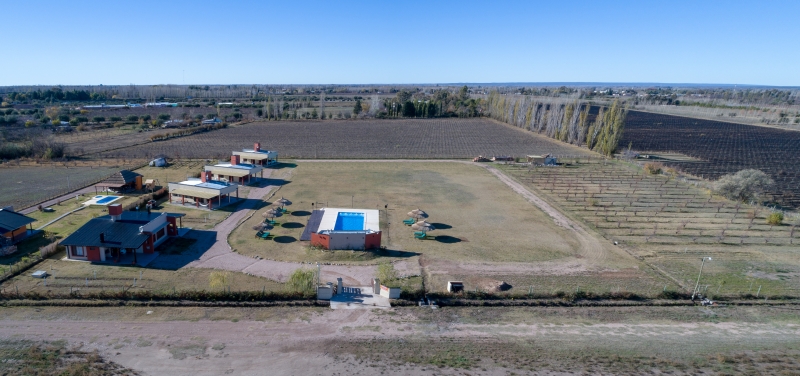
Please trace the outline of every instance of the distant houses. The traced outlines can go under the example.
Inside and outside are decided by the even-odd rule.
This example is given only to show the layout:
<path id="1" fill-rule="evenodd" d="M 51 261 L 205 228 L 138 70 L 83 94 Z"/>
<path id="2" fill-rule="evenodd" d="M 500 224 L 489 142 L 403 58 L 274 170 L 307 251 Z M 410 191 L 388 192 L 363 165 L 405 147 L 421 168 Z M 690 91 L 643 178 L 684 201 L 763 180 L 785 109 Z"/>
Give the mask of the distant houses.
<path id="1" fill-rule="evenodd" d="M 231 158 L 230 163 L 221 163 L 214 165 L 204 167 L 204 171 L 213 173 L 213 180 L 226 181 L 241 184 L 247 184 L 262 173 L 263 167 L 255 164 L 241 163 L 241 157 L 238 155 L 232 155 Z"/>
<path id="2" fill-rule="evenodd" d="M 215 117 L 211 119 L 202 120 L 201 125 L 213 125 L 218 124 L 223 122 L 219 119 Z"/>

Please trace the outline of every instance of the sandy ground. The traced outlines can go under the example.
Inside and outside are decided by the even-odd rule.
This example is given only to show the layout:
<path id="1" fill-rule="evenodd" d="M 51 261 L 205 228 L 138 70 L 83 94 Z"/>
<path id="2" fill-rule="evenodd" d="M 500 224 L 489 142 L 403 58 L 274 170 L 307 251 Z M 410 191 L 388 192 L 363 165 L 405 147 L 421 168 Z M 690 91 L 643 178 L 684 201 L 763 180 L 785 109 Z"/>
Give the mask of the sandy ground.
<path id="1" fill-rule="evenodd" d="M 218 375 L 225 374 L 248 375 L 280 374 L 291 375 L 364 375 L 380 373 L 390 375 L 464 374 L 465 370 L 458 370 L 406 363 L 380 364 L 356 360 L 351 357 L 332 356 L 323 344 L 339 341 L 442 339 L 480 341 L 491 339 L 518 341 L 572 341 L 600 346 L 610 343 L 640 342 L 655 346 L 706 343 L 731 344 L 750 341 L 756 336 L 766 341 L 796 341 L 800 333 L 800 326 L 788 323 L 680 322 L 620 323 L 573 323 L 533 322 L 506 324 L 489 324 L 454 322 L 432 322 L 415 318 L 410 310 L 423 310 L 428 308 L 407 308 L 401 311 L 343 310 L 294 309 L 297 314 L 276 314 L 261 321 L 198 320 L 186 321 L 163 315 L 166 308 L 142 308 L 126 308 L 124 320 L 115 320 L 114 315 L 119 309 L 86 309 L 86 316 L 80 316 L 62 309 L 7 309 L 0 323 L 0 336 L 7 339 L 54 340 L 64 339 L 85 351 L 96 349 L 108 359 L 149 375 Z M 508 370 L 497 368 L 471 369 L 468 374 L 493 375 L 508 374 Z M 449 315 L 459 315 L 458 309 L 451 309 Z M 541 374 L 559 374 L 543 369 Z"/>

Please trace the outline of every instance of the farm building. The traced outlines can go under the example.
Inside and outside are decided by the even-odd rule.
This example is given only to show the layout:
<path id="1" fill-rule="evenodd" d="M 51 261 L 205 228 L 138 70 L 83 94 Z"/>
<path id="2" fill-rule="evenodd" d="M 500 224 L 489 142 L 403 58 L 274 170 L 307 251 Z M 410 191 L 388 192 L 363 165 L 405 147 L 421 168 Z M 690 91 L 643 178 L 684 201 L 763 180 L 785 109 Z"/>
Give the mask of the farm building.
<path id="1" fill-rule="evenodd" d="M 215 180 L 232 182 L 241 184 L 245 184 L 249 182 L 254 178 L 258 177 L 259 173 L 263 177 L 262 173 L 263 169 L 260 165 L 241 163 L 240 156 L 238 155 L 232 155 L 230 163 L 222 163 L 211 166 L 205 166 L 204 171 L 212 173 L 212 178 Z"/>
<path id="2" fill-rule="evenodd" d="M 212 119 L 203 120 L 201 123 L 203 125 L 213 125 L 218 124 L 223 122 L 219 119 L 215 117 Z"/>
<path id="3" fill-rule="evenodd" d="M 552 156 L 549 153 L 544 155 L 527 155 L 527 162 L 537 165 L 553 166 L 557 165 L 557 158 Z"/>
<path id="4" fill-rule="evenodd" d="M 269 166 L 277 163 L 278 153 L 277 151 L 261 150 L 261 144 L 258 142 L 254 144 L 254 149 L 244 149 L 241 151 L 234 151 L 232 154 L 240 156 L 242 162 L 263 166 Z"/>
<path id="5" fill-rule="evenodd" d="M 180 214 L 160 212 L 124 212 L 120 203 L 108 206 L 109 215 L 93 218 L 61 242 L 66 248 L 68 259 L 96 262 L 108 262 L 145 265 L 157 256 L 155 248 L 164 242 L 167 238 L 179 236 L 180 218 L 185 214 Z"/>
<path id="6" fill-rule="evenodd" d="M 378 210 L 364 209 L 351 209 L 325 208 L 313 211 L 305 230 L 300 240 L 310 240 L 312 245 L 331 250 L 362 250 L 379 248 L 381 243 L 381 232 L 379 226 L 380 215 Z"/>
<path id="7" fill-rule="evenodd" d="M 142 175 L 128 170 L 121 170 L 108 178 L 96 184 L 96 187 L 101 187 L 111 191 L 120 192 L 133 189 L 141 190 L 142 186 Z"/>
<path id="8" fill-rule="evenodd" d="M 202 207 L 209 209 L 217 208 L 225 205 L 231 202 L 231 195 L 235 193 L 238 200 L 238 185 L 225 181 L 212 180 L 210 171 L 203 171 L 201 175 L 200 179 L 193 178 L 180 182 L 172 182 L 168 183 L 169 191 L 169 203 L 185 205 L 192 205 L 198 208 Z"/>
<path id="9" fill-rule="evenodd" d="M 0 247 L 5 243 L 14 244 L 26 238 L 28 234 L 27 226 L 36 220 L 34 219 L 6 208 L 7 209 L 0 209 L 0 235 L 5 239 L 0 239 Z"/>

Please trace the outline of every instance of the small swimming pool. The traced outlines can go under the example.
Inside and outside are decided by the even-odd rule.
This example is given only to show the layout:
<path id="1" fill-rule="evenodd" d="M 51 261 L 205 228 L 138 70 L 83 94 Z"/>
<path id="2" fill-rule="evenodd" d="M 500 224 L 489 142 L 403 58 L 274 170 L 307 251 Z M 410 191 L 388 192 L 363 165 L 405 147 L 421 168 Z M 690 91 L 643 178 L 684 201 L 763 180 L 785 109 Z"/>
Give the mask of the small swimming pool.
<path id="1" fill-rule="evenodd" d="M 98 204 L 105 204 L 111 202 L 120 198 L 120 196 L 96 196 L 94 197 L 98 200 L 94 201 Z"/>
<path id="2" fill-rule="evenodd" d="M 343 212 L 339 212 L 334 226 L 334 231 L 364 231 L 365 222 L 364 213 Z"/>

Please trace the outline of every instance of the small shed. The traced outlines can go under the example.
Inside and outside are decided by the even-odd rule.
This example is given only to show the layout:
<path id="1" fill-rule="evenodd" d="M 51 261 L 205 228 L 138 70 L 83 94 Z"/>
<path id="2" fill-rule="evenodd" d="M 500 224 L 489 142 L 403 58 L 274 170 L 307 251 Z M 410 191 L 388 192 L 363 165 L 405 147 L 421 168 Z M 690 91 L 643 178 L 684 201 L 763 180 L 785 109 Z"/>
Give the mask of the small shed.
<path id="1" fill-rule="evenodd" d="M 447 287 L 447 291 L 453 293 L 461 292 L 464 290 L 464 286 L 463 282 L 459 281 L 448 281 Z"/>
<path id="2" fill-rule="evenodd" d="M 557 158 L 548 153 L 544 155 L 527 155 L 527 162 L 537 165 L 553 166 L 557 165 Z"/>
<path id="3" fill-rule="evenodd" d="M 167 165 L 166 159 L 163 157 L 157 157 L 149 162 L 149 166 L 154 167 L 163 167 Z"/>
<path id="4" fill-rule="evenodd" d="M 108 178 L 95 185 L 98 187 L 104 187 L 110 190 L 118 191 L 122 191 L 130 189 L 135 189 L 140 190 L 142 187 L 142 175 L 128 170 L 120 170 L 120 171 L 112 175 Z"/>

